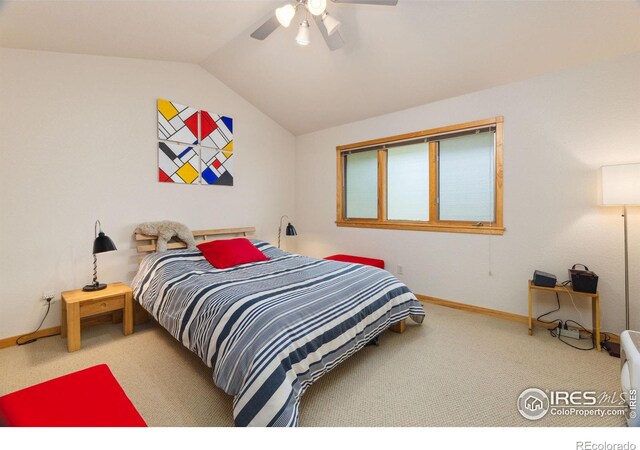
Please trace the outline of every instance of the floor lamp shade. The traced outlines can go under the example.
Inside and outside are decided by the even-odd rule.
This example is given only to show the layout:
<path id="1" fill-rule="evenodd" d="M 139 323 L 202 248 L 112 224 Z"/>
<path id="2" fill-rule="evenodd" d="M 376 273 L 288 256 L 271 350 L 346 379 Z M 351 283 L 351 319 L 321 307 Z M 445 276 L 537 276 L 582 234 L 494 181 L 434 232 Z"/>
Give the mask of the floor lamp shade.
<path id="1" fill-rule="evenodd" d="M 601 167 L 601 181 L 602 191 L 601 204 L 607 206 L 623 206 L 640 205 L 640 162 L 633 164 L 611 165 Z"/>

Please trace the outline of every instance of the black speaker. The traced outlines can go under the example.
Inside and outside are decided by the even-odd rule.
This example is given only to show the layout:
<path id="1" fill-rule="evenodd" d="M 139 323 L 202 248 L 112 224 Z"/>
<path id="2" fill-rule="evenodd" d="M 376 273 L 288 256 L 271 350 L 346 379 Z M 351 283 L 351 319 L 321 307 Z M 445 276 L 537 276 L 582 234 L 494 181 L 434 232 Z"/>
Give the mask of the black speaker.
<path id="1" fill-rule="evenodd" d="M 535 270 L 533 277 L 533 284 L 537 286 L 545 287 L 549 287 L 551 288 L 556 286 L 557 280 L 555 275 L 537 270 Z"/>

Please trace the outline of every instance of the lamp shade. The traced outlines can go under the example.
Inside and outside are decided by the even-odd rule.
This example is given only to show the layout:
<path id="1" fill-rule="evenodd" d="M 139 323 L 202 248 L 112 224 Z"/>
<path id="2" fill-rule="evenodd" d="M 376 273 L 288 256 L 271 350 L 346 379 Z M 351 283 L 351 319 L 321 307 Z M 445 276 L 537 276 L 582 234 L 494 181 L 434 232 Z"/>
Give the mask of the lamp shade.
<path id="1" fill-rule="evenodd" d="M 296 42 L 300 45 L 305 46 L 310 43 L 310 37 L 309 22 L 305 19 L 300 25 L 299 30 L 296 37 Z"/>
<path id="2" fill-rule="evenodd" d="M 317 16 L 322 14 L 325 10 L 326 9 L 327 1 L 325 0 L 308 0 L 307 7 L 310 13 Z"/>
<path id="3" fill-rule="evenodd" d="M 100 231 L 94 242 L 93 247 L 93 254 L 117 250 L 117 249 L 113 241 L 101 231 Z"/>
<path id="4" fill-rule="evenodd" d="M 632 164 L 601 166 L 601 204 L 608 206 L 640 205 L 640 163 Z"/>
<path id="5" fill-rule="evenodd" d="M 338 20 L 333 17 L 329 15 L 329 13 L 325 11 L 323 15 L 322 16 L 322 22 L 324 25 L 328 35 L 331 36 L 339 28 L 341 24 Z"/>
<path id="6" fill-rule="evenodd" d="M 290 4 L 288 4 L 276 9 L 276 17 L 280 24 L 285 28 L 289 26 L 292 20 L 295 15 L 296 10 L 294 6 Z"/>
<path id="7" fill-rule="evenodd" d="M 285 234 L 288 236 L 297 236 L 297 232 L 294 226 L 289 222 L 286 228 L 286 230 Z"/>

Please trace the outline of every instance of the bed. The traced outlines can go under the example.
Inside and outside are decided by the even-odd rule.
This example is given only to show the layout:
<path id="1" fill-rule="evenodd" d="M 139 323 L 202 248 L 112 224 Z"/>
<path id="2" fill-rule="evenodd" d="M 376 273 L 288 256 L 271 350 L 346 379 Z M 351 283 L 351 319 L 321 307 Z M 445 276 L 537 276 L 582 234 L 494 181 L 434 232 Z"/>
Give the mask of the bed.
<path id="1" fill-rule="evenodd" d="M 233 415 L 236 426 L 297 426 L 300 398 L 307 388 L 316 380 L 363 347 L 376 336 L 391 326 L 402 332 L 407 317 L 420 324 L 424 318 L 424 310 L 411 291 L 390 273 L 374 267 L 312 258 L 283 251 L 264 241 L 249 239 L 269 260 L 216 270 L 197 249 L 187 249 L 180 243 L 171 243 L 167 252 L 155 252 L 154 237 L 137 235 L 139 252 L 146 253 L 132 284 L 135 300 L 164 328 L 212 369 L 215 384 L 233 397 Z M 253 233 L 253 228 L 195 231 L 194 236 L 206 239 L 234 233 L 247 236 Z"/>

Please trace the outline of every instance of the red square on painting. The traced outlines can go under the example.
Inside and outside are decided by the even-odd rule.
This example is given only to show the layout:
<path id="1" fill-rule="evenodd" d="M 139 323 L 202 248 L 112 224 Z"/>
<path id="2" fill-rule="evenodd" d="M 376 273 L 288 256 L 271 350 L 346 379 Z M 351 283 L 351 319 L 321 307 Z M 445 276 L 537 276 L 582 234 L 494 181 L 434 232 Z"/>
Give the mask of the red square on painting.
<path id="1" fill-rule="evenodd" d="M 214 131 L 217 127 L 217 125 L 213 119 L 209 114 L 209 113 L 205 111 L 200 111 L 201 123 L 201 136 L 200 140 L 202 141 Z"/>
<path id="2" fill-rule="evenodd" d="M 173 182 L 173 181 L 165 172 L 160 169 L 159 170 L 159 181 L 162 182 Z"/>
<path id="3" fill-rule="evenodd" d="M 214 159 L 214 161 L 212 165 L 217 169 L 223 164 L 217 159 Z"/>
<path id="4" fill-rule="evenodd" d="M 195 113 L 192 115 L 183 121 L 184 122 L 186 126 L 191 132 L 195 136 L 197 136 L 198 126 L 198 115 L 199 114 Z"/>

